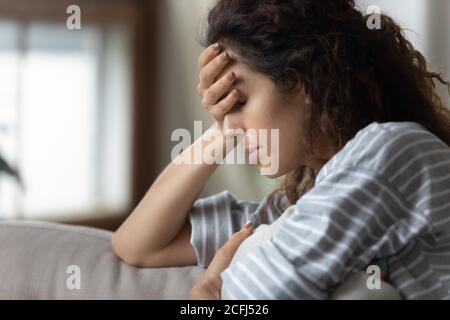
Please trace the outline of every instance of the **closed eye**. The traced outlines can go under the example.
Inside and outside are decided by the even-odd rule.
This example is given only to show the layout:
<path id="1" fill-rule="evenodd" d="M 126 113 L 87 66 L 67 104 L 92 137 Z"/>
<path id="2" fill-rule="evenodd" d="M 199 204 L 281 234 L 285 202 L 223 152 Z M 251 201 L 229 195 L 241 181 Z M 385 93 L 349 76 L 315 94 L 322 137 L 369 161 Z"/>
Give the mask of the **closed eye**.
<path id="1" fill-rule="evenodd" d="M 243 108 L 246 105 L 246 101 L 240 101 L 236 102 L 236 103 L 233 108 L 235 110 L 239 110 Z"/>

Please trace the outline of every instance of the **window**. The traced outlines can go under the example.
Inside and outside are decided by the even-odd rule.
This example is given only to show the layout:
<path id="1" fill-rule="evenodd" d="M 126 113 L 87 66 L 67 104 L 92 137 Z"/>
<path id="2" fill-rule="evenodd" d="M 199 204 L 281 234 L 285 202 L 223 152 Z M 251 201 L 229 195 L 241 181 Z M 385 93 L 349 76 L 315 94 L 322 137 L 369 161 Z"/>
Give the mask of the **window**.
<path id="1" fill-rule="evenodd" d="M 62 220 L 86 218 L 87 215 L 121 213 L 128 208 L 130 200 L 131 155 L 131 74 L 129 31 L 126 26 L 117 24 L 105 25 L 83 25 L 82 30 L 69 30 L 62 24 L 34 22 L 0 21 L 0 153 L 19 170 L 24 182 L 24 191 L 11 178 L 0 176 L 0 218 L 14 218 Z"/>

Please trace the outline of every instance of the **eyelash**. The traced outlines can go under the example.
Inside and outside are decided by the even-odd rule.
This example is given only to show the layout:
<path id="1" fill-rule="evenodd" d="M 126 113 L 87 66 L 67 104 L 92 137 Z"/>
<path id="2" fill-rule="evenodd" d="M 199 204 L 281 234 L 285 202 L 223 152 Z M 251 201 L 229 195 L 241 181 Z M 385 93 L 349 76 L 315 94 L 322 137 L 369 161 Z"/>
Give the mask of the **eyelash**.
<path id="1" fill-rule="evenodd" d="M 246 101 L 241 102 L 239 101 L 235 104 L 234 108 L 239 109 L 240 109 L 245 106 L 246 102 Z"/>

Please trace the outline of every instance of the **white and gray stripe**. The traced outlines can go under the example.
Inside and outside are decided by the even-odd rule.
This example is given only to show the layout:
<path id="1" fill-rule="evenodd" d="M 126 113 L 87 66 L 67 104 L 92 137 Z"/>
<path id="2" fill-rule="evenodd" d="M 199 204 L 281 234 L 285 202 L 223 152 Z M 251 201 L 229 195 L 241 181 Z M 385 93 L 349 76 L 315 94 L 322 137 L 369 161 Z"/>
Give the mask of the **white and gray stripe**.
<path id="1" fill-rule="evenodd" d="M 405 299 L 449 299 L 450 283 L 450 148 L 418 123 L 399 123 L 374 123 L 363 129 L 337 154 L 320 171 L 313 189 L 296 202 L 296 210 L 286 221 L 278 233 L 268 244 L 253 251 L 221 274 L 224 288 L 234 299 L 327 299 L 331 290 L 351 273 L 363 269 L 376 258 L 388 257 L 391 281 Z M 197 200 L 189 215 L 192 226 L 191 242 L 195 249 L 200 266 L 207 267 L 218 249 L 250 219 L 256 227 L 261 223 L 267 198 L 260 203 L 239 200 L 227 190 L 216 195 Z M 280 192 L 275 195 L 274 204 L 268 215 L 269 223 L 274 222 L 290 205 L 285 195 Z"/>

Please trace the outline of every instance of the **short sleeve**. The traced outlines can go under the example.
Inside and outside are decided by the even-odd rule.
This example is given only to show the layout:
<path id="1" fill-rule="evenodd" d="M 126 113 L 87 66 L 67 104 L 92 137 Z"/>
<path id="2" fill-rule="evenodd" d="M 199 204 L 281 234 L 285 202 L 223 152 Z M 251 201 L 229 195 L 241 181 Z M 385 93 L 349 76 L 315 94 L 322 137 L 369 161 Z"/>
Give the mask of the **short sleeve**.
<path id="1" fill-rule="evenodd" d="M 327 299 L 332 290 L 355 272 L 363 270 L 373 259 L 391 255 L 400 251 L 416 236 L 430 231 L 430 223 L 421 213 L 415 212 L 413 207 L 388 180 L 372 171 L 356 167 L 347 166 L 334 171 L 326 176 L 309 192 L 296 202 L 294 212 L 286 219 L 279 232 L 265 245 L 255 249 L 221 273 L 223 288 L 232 299 Z"/>
<path id="2" fill-rule="evenodd" d="M 270 224 L 280 216 L 288 205 L 287 198 L 281 193 L 276 193 L 273 198 L 273 205 L 269 206 L 266 214 L 265 208 L 268 198 L 264 198 L 260 203 L 256 202 L 239 200 L 235 195 L 228 191 L 223 192 L 207 197 L 198 199 L 194 204 L 188 216 L 192 228 L 191 239 L 190 241 L 195 251 L 197 257 L 198 265 L 205 268 L 209 265 L 218 249 L 222 247 L 230 238 L 232 234 L 242 229 L 247 222 L 251 221 L 255 228 L 261 224 L 266 222 Z"/>

